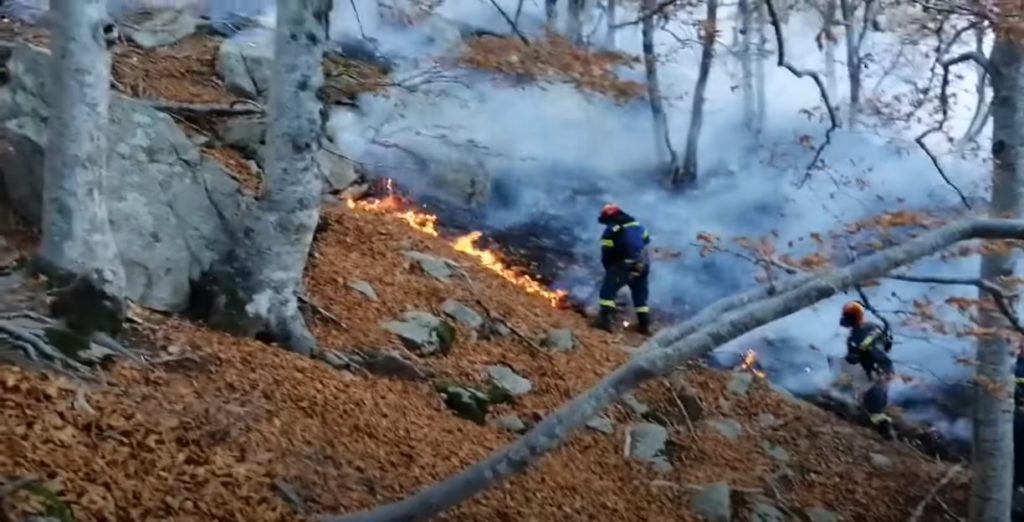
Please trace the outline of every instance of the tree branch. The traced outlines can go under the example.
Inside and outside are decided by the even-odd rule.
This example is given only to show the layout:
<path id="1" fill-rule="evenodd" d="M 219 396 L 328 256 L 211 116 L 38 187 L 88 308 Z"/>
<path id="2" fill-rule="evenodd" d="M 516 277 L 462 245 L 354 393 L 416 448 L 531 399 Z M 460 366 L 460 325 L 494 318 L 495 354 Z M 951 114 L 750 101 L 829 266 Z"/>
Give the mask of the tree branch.
<path id="1" fill-rule="evenodd" d="M 567 440 L 572 433 L 615 401 L 624 393 L 655 377 L 666 375 L 684 363 L 700 356 L 752 330 L 825 299 L 861 281 L 880 277 L 894 269 L 935 253 L 954 243 L 970 239 L 1024 239 L 1024 220 L 970 219 L 926 233 L 898 246 L 877 252 L 843 268 L 824 275 L 797 277 L 795 287 L 784 293 L 737 307 L 709 322 L 695 326 L 693 332 L 680 340 L 657 350 L 646 349 L 637 353 L 631 361 L 615 370 L 587 391 L 571 400 L 543 420 L 516 442 L 493 453 L 490 457 L 443 481 L 426 488 L 403 500 L 382 506 L 372 511 L 322 518 L 327 522 L 410 522 L 427 520 L 524 470 L 532 463 Z M 657 346 L 653 338 L 641 348 Z M 733 305 L 737 298 L 728 298 L 726 302 Z"/>
<path id="2" fill-rule="evenodd" d="M 785 68 L 798 78 L 810 77 L 814 82 L 825 105 L 830 121 L 830 125 L 825 134 L 825 140 L 818 146 L 812 159 L 806 169 L 804 177 L 797 186 L 801 186 L 809 180 L 812 170 L 818 163 L 826 147 L 830 144 L 833 132 L 840 127 L 840 122 L 830 98 L 825 83 L 820 74 L 815 71 L 798 68 L 788 61 L 785 51 L 785 43 L 779 18 L 773 0 L 764 0 L 777 44 L 777 66 Z"/>
<path id="3" fill-rule="evenodd" d="M 497 2 L 496 0 L 490 0 L 490 2 L 510 26 L 512 30 L 516 35 L 526 46 L 530 47 L 531 43 L 520 30 L 515 20 L 513 20 Z"/>
<path id="4" fill-rule="evenodd" d="M 653 8 L 641 13 L 636 19 L 627 22 L 623 22 L 610 26 L 614 30 L 642 23 L 644 20 L 655 17 L 665 12 L 670 7 L 680 2 L 680 0 L 660 0 Z"/>
<path id="5" fill-rule="evenodd" d="M 1017 332 L 1024 335 L 1024 325 L 1021 325 L 1017 318 L 1017 314 L 1013 311 L 1008 302 L 1012 295 L 1008 295 L 1005 289 L 990 281 L 978 278 L 966 278 L 931 276 L 893 275 L 885 277 L 888 279 L 919 283 L 974 286 L 988 293 L 993 299 L 1000 311 Z"/>
<path id="6" fill-rule="evenodd" d="M 957 475 L 962 471 L 961 465 L 953 465 L 944 476 L 928 493 L 916 507 L 906 522 L 917 522 L 923 513 L 925 508 L 936 496 L 939 491 Z"/>

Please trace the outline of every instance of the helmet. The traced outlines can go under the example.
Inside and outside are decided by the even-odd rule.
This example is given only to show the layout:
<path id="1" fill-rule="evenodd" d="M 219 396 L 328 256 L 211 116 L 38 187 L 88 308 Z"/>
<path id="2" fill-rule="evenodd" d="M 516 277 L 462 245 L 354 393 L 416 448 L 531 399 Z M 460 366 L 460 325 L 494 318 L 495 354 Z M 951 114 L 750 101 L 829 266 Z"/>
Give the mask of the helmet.
<path id="1" fill-rule="evenodd" d="M 613 203 L 608 203 L 603 206 L 600 212 L 598 219 L 598 223 L 605 223 L 609 219 L 621 214 L 622 210 L 618 206 Z"/>
<path id="2" fill-rule="evenodd" d="M 860 301 L 852 301 L 847 303 L 843 306 L 840 321 L 840 325 L 846 327 L 852 327 L 858 325 L 863 321 L 865 313 L 865 307 Z"/>

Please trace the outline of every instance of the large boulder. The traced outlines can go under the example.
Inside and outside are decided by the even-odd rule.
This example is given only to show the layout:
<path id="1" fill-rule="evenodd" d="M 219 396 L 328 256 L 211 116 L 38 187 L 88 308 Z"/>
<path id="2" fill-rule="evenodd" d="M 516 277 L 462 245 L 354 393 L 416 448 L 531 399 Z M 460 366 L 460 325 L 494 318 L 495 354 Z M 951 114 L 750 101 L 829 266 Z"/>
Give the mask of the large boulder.
<path id="1" fill-rule="evenodd" d="M 200 21 L 196 15 L 186 10 L 176 9 L 150 9 L 133 13 L 119 21 L 124 33 L 128 38 L 141 47 L 148 49 L 163 46 L 171 45 L 195 33 Z"/>
<path id="2" fill-rule="evenodd" d="M 237 184 L 218 164 L 206 159 L 170 117 L 136 100 L 113 93 L 111 100 L 108 133 L 108 182 L 105 187 L 105 197 L 113 233 L 126 271 L 128 298 L 144 306 L 165 311 L 182 311 L 188 304 L 191 281 L 197 279 L 230 245 L 230 228 L 239 222 L 246 206 Z M 49 51 L 39 47 L 21 45 L 14 50 L 8 64 L 10 72 L 11 106 L 0 112 L 0 143 L 0 174 L 11 202 L 20 215 L 36 226 L 41 224 L 43 155 L 46 145 L 46 120 L 49 109 L 44 93 L 48 92 Z"/>
<path id="3" fill-rule="evenodd" d="M 253 27 L 239 32 L 222 43 L 219 50 L 217 60 L 217 70 L 227 88 L 238 95 L 253 99 L 264 98 L 269 91 L 272 73 L 274 33 L 272 29 L 261 27 Z"/>

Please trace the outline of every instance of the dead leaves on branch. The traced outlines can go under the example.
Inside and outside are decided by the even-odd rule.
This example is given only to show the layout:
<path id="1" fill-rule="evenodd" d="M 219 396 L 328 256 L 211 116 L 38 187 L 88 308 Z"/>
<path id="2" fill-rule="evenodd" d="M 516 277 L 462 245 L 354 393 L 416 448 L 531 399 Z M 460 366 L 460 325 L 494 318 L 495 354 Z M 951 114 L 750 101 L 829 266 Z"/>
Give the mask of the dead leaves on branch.
<path id="1" fill-rule="evenodd" d="M 468 40 L 465 44 L 459 62 L 462 66 L 538 81 L 565 80 L 582 90 L 606 96 L 620 103 L 642 98 L 646 95 L 646 86 L 641 83 L 620 79 L 614 69 L 622 66 L 631 67 L 640 63 L 639 58 L 620 53 L 603 52 L 592 53 L 574 46 L 569 41 L 557 36 L 535 41 L 528 45 L 516 38 L 499 38 L 487 36 Z"/>

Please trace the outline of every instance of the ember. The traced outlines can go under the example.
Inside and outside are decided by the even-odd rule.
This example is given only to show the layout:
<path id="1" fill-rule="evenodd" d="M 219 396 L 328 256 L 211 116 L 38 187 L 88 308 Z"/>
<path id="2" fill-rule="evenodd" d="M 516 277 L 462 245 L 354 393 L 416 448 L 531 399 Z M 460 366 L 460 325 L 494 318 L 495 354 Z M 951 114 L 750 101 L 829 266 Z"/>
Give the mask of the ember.
<path id="1" fill-rule="evenodd" d="M 538 280 L 508 265 L 492 250 L 477 248 L 476 243 L 482 236 L 482 232 L 474 231 L 457 238 L 452 242 L 453 247 L 458 251 L 477 258 L 481 264 L 527 292 L 547 298 L 553 307 L 564 308 L 569 307 L 568 293 L 561 290 L 551 290 Z M 383 197 L 372 197 L 364 199 L 346 199 L 349 208 L 364 211 L 388 214 L 401 219 L 420 232 L 436 237 L 440 235 L 437 226 L 437 216 L 429 213 L 408 209 L 409 201 L 398 193 L 391 179 L 387 179 L 382 188 Z"/>
<path id="2" fill-rule="evenodd" d="M 748 350 L 744 356 L 740 366 L 740 369 L 744 371 L 748 371 L 759 377 L 764 378 L 766 377 L 766 373 L 757 368 L 758 365 L 757 360 L 757 353 L 753 350 Z"/>

